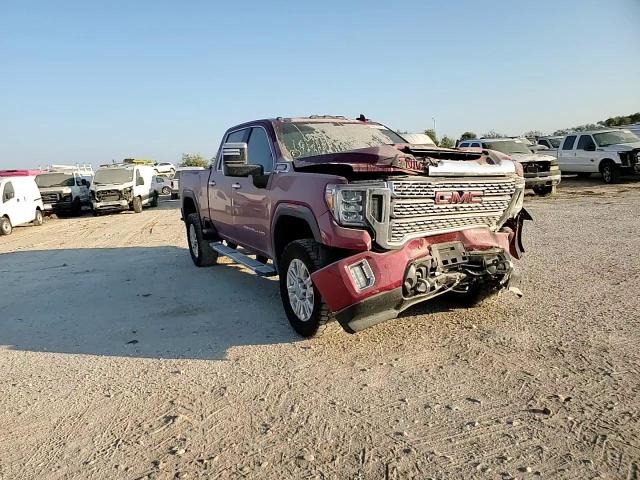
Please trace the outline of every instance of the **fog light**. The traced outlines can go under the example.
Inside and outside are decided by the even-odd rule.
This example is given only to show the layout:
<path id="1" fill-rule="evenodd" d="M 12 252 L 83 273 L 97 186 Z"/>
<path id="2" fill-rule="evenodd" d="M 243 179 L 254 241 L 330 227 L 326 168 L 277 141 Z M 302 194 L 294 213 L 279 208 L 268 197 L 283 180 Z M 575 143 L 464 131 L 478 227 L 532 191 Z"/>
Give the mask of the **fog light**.
<path id="1" fill-rule="evenodd" d="M 372 286 L 375 282 L 375 277 L 371 268 L 367 260 L 362 260 L 350 266 L 349 267 L 350 272 L 358 291 L 361 291 Z"/>

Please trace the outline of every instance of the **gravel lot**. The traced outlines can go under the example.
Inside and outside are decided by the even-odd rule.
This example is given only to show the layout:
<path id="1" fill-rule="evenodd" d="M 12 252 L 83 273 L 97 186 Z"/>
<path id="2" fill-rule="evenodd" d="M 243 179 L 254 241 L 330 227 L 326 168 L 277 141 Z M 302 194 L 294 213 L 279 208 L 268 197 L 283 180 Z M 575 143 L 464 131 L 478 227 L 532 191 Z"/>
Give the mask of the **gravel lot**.
<path id="1" fill-rule="evenodd" d="M 230 264 L 199 270 L 191 265 L 176 202 L 163 201 L 160 208 L 108 216 L 50 220 L 44 226 L 19 228 L 0 242 L 0 306 L 0 479 L 281 478 L 564 478 L 639 479 L 640 473 L 640 325 L 638 290 L 640 283 L 640 181 L 609 187 L 594 181 L 565 180 L 560 193 L 552 199 L 526 198 L 535 222 L 526 224 L 527 257 L 521 263 L 523 299 L 504 293 L 469 311 L 445 300 L 419 305 L 400 318 L 352 336 L 338 330 L 318 340 L 302 341 L 292 332 L 282 311 L 276 281 L 257 278 Z"/>

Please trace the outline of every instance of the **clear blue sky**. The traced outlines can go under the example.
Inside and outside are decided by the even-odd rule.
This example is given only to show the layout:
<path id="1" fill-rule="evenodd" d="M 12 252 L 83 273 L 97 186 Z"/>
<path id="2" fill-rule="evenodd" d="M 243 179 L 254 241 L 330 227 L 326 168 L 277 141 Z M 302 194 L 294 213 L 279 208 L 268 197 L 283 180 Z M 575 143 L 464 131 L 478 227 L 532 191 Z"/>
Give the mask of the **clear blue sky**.
<path id="1" fill-rule="evenodd" d="M 183 151 L 213 156 L 225 127 L 254 118 L 316 114 L 366 115 L 399 130 L 420 131 L 431 126 L 435 115 L 438 133 L 453 136 L 469 129 L 479 133 L 493 129 L 514 135 L 533 128 L 548 131 L 640 110 L 640 0 L 432 1 L 263 1 L 226 2 L 203 1 L 58 1 L 0 0 L 0 168 L 26 168 L 49 162 L 108 162 L 130 156 L 176 162 Z"/>

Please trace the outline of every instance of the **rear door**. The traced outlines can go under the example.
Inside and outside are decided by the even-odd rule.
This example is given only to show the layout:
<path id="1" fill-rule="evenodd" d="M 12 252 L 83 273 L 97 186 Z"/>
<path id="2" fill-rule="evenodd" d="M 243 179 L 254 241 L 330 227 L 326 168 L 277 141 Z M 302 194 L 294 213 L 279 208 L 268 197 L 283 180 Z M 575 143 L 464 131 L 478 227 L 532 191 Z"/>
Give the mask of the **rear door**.
<path id="1" fill-rule="evenodd" d="M 569 135 L 565 137 L 565 138 L 558 152 L 558 159 L 559 165 L 561 170 L 569 172 L 574 171 L 575 165 L 575 152 L 574 148 L 576 143 L 576 135 Z"/>
<path id="2" fill-rule="evenodd" d="M 262 165 L 263 175 L 236 178 L 232 185 L 233 193 L 234 217 L 234 229 L 236 237 L 239 243 L 263 253 L 268 253 L 270 241 L 268 233 L 270 226 L 270 200 L 267 188 L 268 178 L 273 169 L 274 161 L 274 152 L 271 140 L 264 126 L 253 126 L 248 141 L 248 163 L 252 165 Z"/>
<path id="3" fill-rule="evenodd" d="M 234 229 L 232 192 L 232 185 L 236 183 L 237 178 L 224 175 L 222 165 L 223 150 L 221 146 L 216 163 L 212 168 L 209 177 L 207 186 L 209 210 L 209 217 L 216 229 L 219 235 L 226 239 L 236 241 Z M 235 142 L 246 142 L 249 136 L 250 128 L 242 128 L 228 133 L 222 143 Z"/>
<path id="4" fill-rule="evenodd" d="M 595 153 L 596 145 L 591 134 L 581 134 L 575 150 L 575 172 L 596 172 L 598 169 L 598 162 L 596 162 Z"/>

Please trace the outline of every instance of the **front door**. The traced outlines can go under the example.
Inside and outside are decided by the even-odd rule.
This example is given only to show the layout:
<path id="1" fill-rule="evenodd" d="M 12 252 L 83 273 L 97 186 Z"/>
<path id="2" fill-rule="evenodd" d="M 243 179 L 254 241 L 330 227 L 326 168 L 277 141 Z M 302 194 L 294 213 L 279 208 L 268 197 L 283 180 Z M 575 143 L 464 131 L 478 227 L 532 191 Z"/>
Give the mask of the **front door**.
<path id="1" fill-rule="evenodd" d="M 268 177 L 273 170 L 274 158 L 271 142 L 264 127 L 252 127 L 248 143 L 248 165 L 261 165 L 263 169 L 263 176 L 236 177 L 232 186 L 233 192 L 234 218 L 234 232 L 238 242 L 262 253 L 268 253 L 270 249 L 270 240 L 269 236 L 271 203 L 267 194 L 267 185 Z"/>
<path id="2" fill-rule="evenodd" d="M 574 171 L 579 172 L 597 172 L 598 168 L 598 163 L 595 158 L 596 157 L 595 152 L 596 146 L 591 134 L 584 134 L 579 137 L 575 152 L 575 166 Z"/>
<path id="3" fill-rule="evenodd" d="M 235 177 L 225 176 L 223 172 L 222 158 L 223 152 L 222 147 L 217 157 L 216 164 L 212 166 L 207 185 L 209 212 L 209 217 L 214 225 L 218 234 L 226 239 L 236 242 L 234 227 L 234 212 L 232 186 L 239 180 Z M 230 132 L 222 143 L 235 142 L 246 142 L 250 131 L 249 127 L 235 131 Z"/>
<path id="4" fill-rule="evenodd" d="M 571 172 L 575 171 L 575 151 L 574 149 L 576 141 L 576 135 L 568 135 L 564 140 L 558 152 L 558 160 L 561 171 Z"/>

